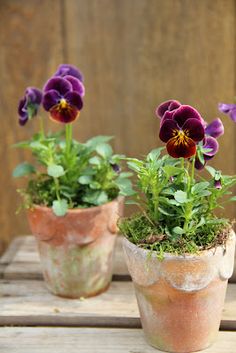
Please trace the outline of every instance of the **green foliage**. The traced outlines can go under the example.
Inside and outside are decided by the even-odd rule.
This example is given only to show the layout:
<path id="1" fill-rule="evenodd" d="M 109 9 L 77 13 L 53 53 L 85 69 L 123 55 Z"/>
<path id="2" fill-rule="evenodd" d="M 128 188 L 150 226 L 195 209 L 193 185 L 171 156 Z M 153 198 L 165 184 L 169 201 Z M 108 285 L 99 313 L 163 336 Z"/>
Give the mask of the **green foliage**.
<path id="1" fill-rule="evenodd" d="M 166 155 L 161 155 L 162 149 L 155 149 L 149 153 L 144 160 L 140 160 L 133 158 L 127 158 L 127 162 L 130 169 L 135 172 L 137 178 L 136 189 L 128 203 L 137 205 L 142 212 L 138 215 L 120 222 L 120 230 L 134 243 L 139 244 L 140 238 L 144 244 L 148 237 L 160 237 L 155 246 L 156 251 L 187 252 L 196 251 L 202 247 L 206 247 L 210 244 L 215 241 L 215 236 L 219 229 L 221 230 L 229 226 L 228 220 L 217 219 L 214 215 L 214 210 L 218 208 L 222 208 L 225 203 L 236 200 L 234 197 L 230 197 L 231 193 L 229 189 L 236 184 L 236 176 L 224 176 L 218 171 L 211 167 L 206 167 L 211 176 L 206 180 L 201 176 L 194 176 L 194 168 L 195 158 L 188 161 L 181 159 L 174 159 Z M 216 188 L 214 183 L 218 180 L 221 184 L 221 188 Z"/>
<path id="2" fill-rule="evenodd" d="M 27 206 L 30 198 L 32 204 L 36 204 L 45 205 L 53 208 L 54 213 L 58 216 L 62 216 L 66 213 L 68 208 L 99 206 L 114 199 L 119 195 L 133 195 L 132 184 L 128 178 L 133 174 L 113 170 L 114 164 L 120 167 L 124 155 L 113 154 L 112 148 L 108 143 L 112 137 L 106 136 L 98 136 L 91 139 L 84 143 L 80 143 L 74 140 L 62 139 L 62 134 L 53 134 L 46 136 L 40 133 L 34 135 L 31 140 L 21 142 L 14 146 L 31 150 L 36 162 L 34 167 L 27 163 L 23 163 L 16 168 L 13 173 L 13 177 L 18 177 L 31 175 L 27 188 L 22 194 L 27 195 Z"/>

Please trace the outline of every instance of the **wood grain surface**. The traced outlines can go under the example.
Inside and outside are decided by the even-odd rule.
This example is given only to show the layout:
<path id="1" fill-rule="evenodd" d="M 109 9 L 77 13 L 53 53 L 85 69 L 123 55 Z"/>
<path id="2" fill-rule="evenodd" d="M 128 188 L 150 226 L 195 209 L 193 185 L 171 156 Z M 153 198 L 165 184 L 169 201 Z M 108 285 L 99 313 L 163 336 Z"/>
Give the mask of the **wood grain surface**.
<path id="1" fill-rule="evenodd" d="M 78 300 L 64 299 L 53 295 L 49 293 L 44 282 L 40 280 L 0 280 L 1 305 L 0 318 L 0 325 L 40 326 L 75 326 L 130 327 L 140 327 L 140 322 L 138 309 L 132 282 L 113 281 L 108 291 L 96 297 Z M 221 323 L 221 329 L 228 330 L 236 330 L 236 284 L 229 284 Z"/>
<path id="2" fill-rule="evenodd" d="M 42 327 L 38 328 L 32 327 L 3 327 L 0 332 L 0 347 L 4 353 L 50 353 L 54 352 L 61 353 L 76 353 L 80 352 L 85 353 L 160 353 L 162 352 L 151 347 L 145 342 L 143 333 L 141 329 L 97 328 L 62 328 Z M 235 332 L 219 332 L 215 343 L 209 348 L 203 351 L 206 353 L 235 353 L 236 340 L 236 336 Z"/>
<path id="3" fill-rule="evenodd" d="M 82 141 L 96 134 L 109 134 L 115 136 L 114 146 L 116 151 L 139 157 L 158 145 L 158 122 L 154 115 L 154 109 L 162 100 L 176 98 L 182 102 L 196 106 L 208 121 L 218 116 L 217 105 L 219 101 L 232 102 L 235 92 L 235 0 L 229 0 L 98 0 L 32 0 L 0 0 L 0 74 L 1 78 L 0 97 L 1 126 L 0 133 L 0 159 L 3 170 L 0 174 L 1 195 L 0 214 L 1 234 L 0 247 L 4 247 L 15 234 L 25 234 L 29 232 L 24 215 L 15 216 L 15 211 L 19 204 L 16 188 L 23 185 L 11 180 L 11 172 L 16 164 L 29 156 L 21 151 L 10 148 L 10 144 L 29 137 L 36 125 L 37 121 L 23 128 L 17 126 L 16 108 L 18 100 L 28 85 L 41 86 L 48 76 L 54 72 L 58 64 L 66 61 L 77 65 L 84 71 L 86 90 L 85 105 L 81 118 L 75 125 L 75 137 Z M 235 146 L 234 142 L 236 130 L 229 118 L 223 117 L 226 135 L 220 139 L 221 151 L 211 164 L 227 173 L 236 173 Z M 231 206 L 226 209 L 226 216 L 235 218 L 235 207 Z"/>

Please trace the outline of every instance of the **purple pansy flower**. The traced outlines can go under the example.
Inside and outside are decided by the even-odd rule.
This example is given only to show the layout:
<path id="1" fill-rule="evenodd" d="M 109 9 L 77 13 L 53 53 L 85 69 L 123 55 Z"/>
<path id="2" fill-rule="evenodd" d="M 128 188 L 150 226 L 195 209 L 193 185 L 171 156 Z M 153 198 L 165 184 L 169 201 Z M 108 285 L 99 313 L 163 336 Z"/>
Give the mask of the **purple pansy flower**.
<path id="1" fill-rule="evenodd" d="M 196 154 L 196 144 L 204 139 L 204 127 L 202 122 L 203 120 L 201 116 L 196 109 L 190 106 L 186 105 L 182 105 L 172 111 L 166 110 L 163 116 L 162 115 L 161 126 L 159 136 L 162 141 L 167 143 L 166 147 L 167 147 L 168 154 L 174 158 L 189 158 Z"/>
<path id="2" fill-rule="evenodd" d="M 166 111 L 170 112 L 180 107 L 181 105 L 181 103 L 176 100 L 169 100 L 160 104 L 156 109 L 155 113 L 157 117 L 162 118 L 164 115 Z"/>
<path id="3" fill-rule="evenodd" d="M 69 64 L 60 64 L 54 76 L 59 76 L 63 77 L 69 75 L 74 77 L 78 79 L 82 82 L 83 82 L 83 76 L 81 72 L 73 65 Z"/>
<path id="4" fill-rule="evenodd" d="M 219 103 L 218 106 L 219 111 L 223 113 L 228 114 L 233 121 L 236 122 L 236 104 L 231 104 Z"/>
<path id="5" fill-rule="evenodd" d="M 81 110 L 83 106 L 83 102 L 81 96 L 83 93 L 83 85 L 77 78 L 67 75 L 63 77 L 53 77 L 49 79 L 44 88 L 43 105 L 45 110 L 50 112 L 50 117 L 55 121 L 63 123 L 71 123 L 78 117 Z"/>
<path id="6" fill-rule="evenodd" d="M 203 151 L 202 156 L 203 160 L 201 162 L 197 157 L 195 164 L 196 169 L 200 169 L 199 170 L 203 169 L 207 161 L 213 158 L 218 151 L 219 149 L 219 145 L 216 139 L 217 138 L 221 136 L 224 132 L 224 127 L 222 121 L 218 118 L 214 120 L 211 123 L 206 126 L 205 131 L 206 136 L 204 139 L 202 149 Z M 203 162 L 204 159 L 204 164 Z"/>
<path id="7" fill-rule="evenodd" d="M 37 113 L 40 105 L 42 101 L 42 93 L 38 88 L 32 87 L 28 87 L 25 92 L 25 96 L 19 101 L 18 109 L 19 119 L 19 123 L 21 126 L 25 125 L 28 120 L 34 117 Z"/>

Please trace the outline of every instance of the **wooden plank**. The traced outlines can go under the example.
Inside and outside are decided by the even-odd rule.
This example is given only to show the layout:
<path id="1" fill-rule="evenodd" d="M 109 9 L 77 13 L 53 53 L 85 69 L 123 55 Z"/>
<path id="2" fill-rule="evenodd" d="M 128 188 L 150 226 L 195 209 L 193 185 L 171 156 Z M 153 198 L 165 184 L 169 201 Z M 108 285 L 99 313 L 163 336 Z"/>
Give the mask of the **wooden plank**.
<path id="1" fill-rule="evenodd" d="M 78 353 L 78 351 L 84 353 L 155 353 L 162 352 L 148 345 L 145 340 L 142 329 L 84 328 L 71 328 L 61 327 L 57 328 L 47 327 L 3 327 L 0 332 L 0 343 L 1 351 L 5 353 L 50 353 L 54 352 L 61 353 Z M 219 332 L 215 343 L 209 348 L 203 351 L 207 353 L 235 353 L 236 339 L 236 332 Z"/>
<path id="2" fill-rule="evenodd" d="M 19 237 L 13 240 L 9 248 L 0 260 L 0 276 L 2 273 L 2 277 L 6 279 L 42 279 L 42 275 L 39 256 L 37 249 L 35 238 L 32 236 L 25 236 L 23 237 Z M 113 280 L 126 280 L 130 279 L 127 267 L 124 259 L 121 241 L 121 237 L 118 237 L 116 246 L 114 262 L 114 273 Z M 235 262 L 235 267 L 233 275 L 230 280 L 232 283 L 236 282 L 236 260 Z M 1 269 L 1 263 L 5 264 Z"/>
<path id="3" fill-rule="evenodd" d="M 133 287 L 132 282 L 112 282 L 109 290 L 99 296 L 82 300 L 77 300 L 65 299 L 54 296 L 48 292 L 43 281 L 20 280 L 16 281 L 0 280 L 0 287 L 1 298 L 0 303 L 0 325 L 35 325 L 42 326 L 46 325 L 67 326 L 93 326 L 116 327 L 140 327 L 140 319 Z M 222 329 L 232 329 L 236 330 L 236 284 L 231 284 L 228 288 L 221 326 Z"/>
<path id="4" fill-rule="evenodd" d="M 42 279 L 42 275 L 39 256 L 37 249 L 36 239 L 32 236 L 26 236 L 21 238 L 14 240 L 11 246 L 11 250 L 12 249 L 17 247 L 18 251 L 16 252 L 14 256 L 4 268 L 0 268 L 0 272 L 3 271 L 2 277 L 6 279 Z M 113 280 L 126 280 L 130 278 L 126 264 L 124 259 L 121 241 L 121 237 L 118 237 L 116 245 L 114 261 L 114 273 Z M 4 257 L 5 261 L 10 258 L 7 254 L 11 251 L 10 249 Z"/>

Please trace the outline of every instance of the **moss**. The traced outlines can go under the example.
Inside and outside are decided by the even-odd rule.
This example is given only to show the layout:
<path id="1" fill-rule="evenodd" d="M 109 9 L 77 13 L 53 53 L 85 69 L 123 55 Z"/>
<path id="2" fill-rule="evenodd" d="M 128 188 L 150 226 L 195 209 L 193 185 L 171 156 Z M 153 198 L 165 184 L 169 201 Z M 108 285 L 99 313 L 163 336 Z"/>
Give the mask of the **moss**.
<path id="1" fill-rule="evenodd" d="M 206 224 L 198 229 L 195 233 L 191 234 L 174 236 L 165 232 L 166 226 L 160 222 L 156 223 L 150 219 L 150 217 L 140 213 L 128 218 L 121 219 L 118 225 L 121 232 L 129 241 L 147 250 L 155 251 L 158 257 L 162 258 L 164 253 L 172 253 L 181 255 L 187 253 L 196 253 L 199 251 L 209 249 L 218 245 L 224 244 L 228 237 L 232 228 L 232 224 L 226 219 L 221 219 L 219 222 L 215 223 Z"/>

